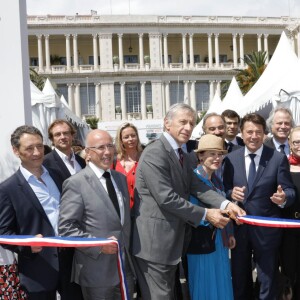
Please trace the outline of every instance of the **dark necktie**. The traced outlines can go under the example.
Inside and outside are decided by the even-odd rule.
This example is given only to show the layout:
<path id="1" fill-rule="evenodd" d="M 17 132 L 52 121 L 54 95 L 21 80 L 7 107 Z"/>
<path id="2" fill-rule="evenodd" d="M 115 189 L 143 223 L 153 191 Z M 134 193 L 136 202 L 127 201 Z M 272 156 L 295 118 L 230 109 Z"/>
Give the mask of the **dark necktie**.
<path id="1" fill-rule="evenodd" d="M 183 165 L 183 150 L 180 148 L 178 148 L 179 160 L 179 161 L 181 165 L 182 167 Z"/>
<path id="2" fill-rule="evenodd" d="M 280 148 L 280 152 L 284 154 L 285 154 L 284 148 L 285 150 L 285 144 L 282 144 L 278 147 Z"/>
<path id="3" fill-rule="evenodd" d="M 227 149 L 229 154 L 231 152 L 233 147 L 233 143 L 231 142 L 227 142 Z"/>
<path id="4" fill-rule="evenodd" d="M 252 189 L 252 185 L 253 185 L 256 174 L 256 168 L 254 159 L 256 155 L 257 154 L 249 154 L 250 159 L 251 157 L 251 162 L 249 167 L 248 182 L 248 187 L 250 191 Z"/>
<path id="5" fill-rule="evenodd" d="M 120 218 L 120 209 L 119 207 L 117 195 L 111 179 L 111 176 L 109 172 L 105 171 L 103 174 L 103 176 L 106 180 L 106 184 L 108 193 L 111 200 Z"/>

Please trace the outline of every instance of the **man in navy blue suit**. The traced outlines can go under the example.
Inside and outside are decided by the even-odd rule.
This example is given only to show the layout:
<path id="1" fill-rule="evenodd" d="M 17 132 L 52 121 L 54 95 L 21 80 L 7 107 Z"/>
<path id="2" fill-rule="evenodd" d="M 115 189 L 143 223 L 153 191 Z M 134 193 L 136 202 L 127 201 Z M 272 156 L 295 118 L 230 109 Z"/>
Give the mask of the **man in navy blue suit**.
<path id="1" fill-rule="evenodd" d="M 239 149 L 229 154 L 225 159 L 223 178 L 227 198 L 237 202 L 245 210 L 248 215 L 252 215 L 276 218 L 281 217 L 282 208 L 291 205 L 294 200 L 295 194 L 289 170 L 289 165 L 286 156 L 281 153 L 263 145 L 263 139 L 266 128 L 265 120 L 259 114 L 248 114 L 241 120 L 241 130 L 245 147 Z M 235 300 L 243 300 L 252 299 L 253 282 L 252 273 L 251 258 L 253 253 L 256 264 L 258 279 L 260 284 L 259 299 L 276 299 L 277 293 L 276 281 L 278 270 L 278 253 L 281 240 L 282 230 L 279 228 L 274 228 L 246 225 L 235 227 L 236 248 L 232 250 L 232 272 L 234 295 Z"/>

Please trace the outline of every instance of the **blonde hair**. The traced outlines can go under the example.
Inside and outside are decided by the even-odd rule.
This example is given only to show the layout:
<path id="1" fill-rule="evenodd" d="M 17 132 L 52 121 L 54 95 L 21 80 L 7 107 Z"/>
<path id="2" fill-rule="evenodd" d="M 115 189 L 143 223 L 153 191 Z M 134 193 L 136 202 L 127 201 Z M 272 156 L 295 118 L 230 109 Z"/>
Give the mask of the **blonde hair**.
<path id="1" fill-rule="evenodd" d="M 138 153 L 141 153 L 143 149 L 140 141 L 138 131 L 136 127 L 136 126 L 131 123 L 124 123 L 118 128 L 115 141 L 116 150 L 118 158 L 120 159 L 124 158 L 126 154 L 126 150 L 123 144 L 122 139 L 122 134 L 123 130 L 127 128 L 131 128 L 135 131 L 137 138 L 137 145 L 136 149 Z"/>
<path id="2" fill-rule="evenodd" d="M 297 126 L 292 128 L 288 137 L 288 138 L 290 144 L 291 137 L 294 132 L 300 131 L 300 126 Z"/>

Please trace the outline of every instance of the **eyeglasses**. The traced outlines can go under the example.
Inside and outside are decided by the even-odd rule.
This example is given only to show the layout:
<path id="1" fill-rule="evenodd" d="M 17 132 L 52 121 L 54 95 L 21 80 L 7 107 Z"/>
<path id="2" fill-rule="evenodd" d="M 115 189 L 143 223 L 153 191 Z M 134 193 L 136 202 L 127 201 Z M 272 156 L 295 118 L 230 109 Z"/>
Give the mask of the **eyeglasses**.
<path id="1" fill-rule="evenodd" d="M 95 149 L 101 152 L 105 151 L 106 149 L 110 151 L 114 149 L 114 145 L 112 144 L 105 144 L 107 145 L 102 145 L 95 147 L 97 146 L 86 147 L 89 149 Z"/>
<path id="2" fill-rule="evenodd" d="M 295 146 L 300 146 L 300 140 L 296 140 L 291 143 Z"/>

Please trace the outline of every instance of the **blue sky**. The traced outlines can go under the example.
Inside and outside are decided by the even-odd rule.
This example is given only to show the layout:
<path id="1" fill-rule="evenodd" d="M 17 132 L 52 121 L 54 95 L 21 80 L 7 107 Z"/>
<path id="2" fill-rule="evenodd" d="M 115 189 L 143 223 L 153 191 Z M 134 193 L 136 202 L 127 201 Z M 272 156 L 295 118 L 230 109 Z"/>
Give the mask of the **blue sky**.
<path id="1" fill-rule="evenodd" d="M 288 16 L 300 18 L 300 0 L 207 0 L 150 0 L 152 1 L 144 0 L 49 0 L 27 0 L 27 13 L 30 15 L 37 15 L 54 14 L 61 15 L 90 14 L 91 10 L 95 10 L 99 14 L 104 15 L 115 14 L 113 15 L 124 14 L 137 14 L 160 15 L 199 15 L 203 16 L 207 15 L 224 16 L 268 16 L 273 17 Z"/>

